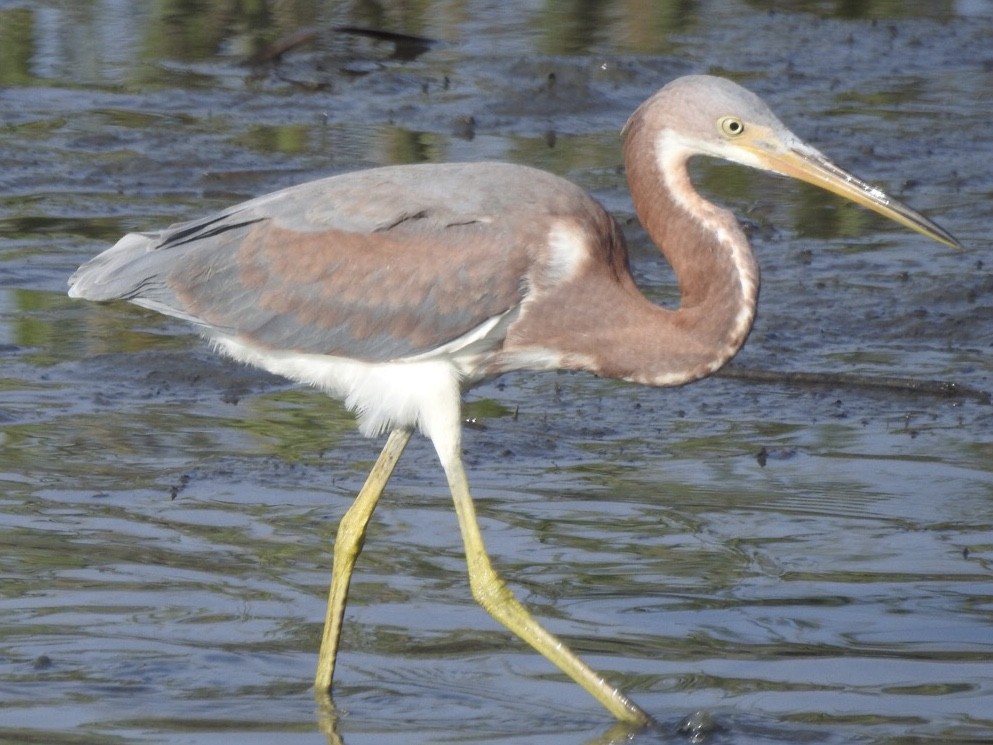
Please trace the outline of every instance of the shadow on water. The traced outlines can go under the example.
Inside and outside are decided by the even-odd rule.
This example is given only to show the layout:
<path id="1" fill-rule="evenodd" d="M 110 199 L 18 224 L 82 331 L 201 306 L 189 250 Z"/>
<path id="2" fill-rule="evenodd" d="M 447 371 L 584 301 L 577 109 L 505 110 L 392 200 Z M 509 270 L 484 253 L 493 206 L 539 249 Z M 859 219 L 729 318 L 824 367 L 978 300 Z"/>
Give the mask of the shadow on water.
<path id="1" fill-rule="evenodd" d="M 614 212 L 626 229 L 637 280 L 658 303 L 678 299 L 673 277 L 636 224 L 621 173 L 618 131 L 633 108 L 665 81 L 688 72 L 724 73 L 754 88 L 801 136 L 950 228 L 971 250 L 949 253 L 817 191 L 710 161 L 693 165 L 700 190 L 736 210 L 753 240 L 765 275 L 759 320 L 736 364 L 742 368 L 945 380 L 989 393 L 993 306 L 984 205 L 993 189 L 988 161 L 991 15 L 982 3 L 670 2 L 393 4 L 172 2 L 0 3 L 0 742 L 368 743 L 861 742 L 991 742 L 993 411 L 981 400 L 913 392 L 716 378 L 679 390 L 652 390 L 572 375 L 509 375 L 469 395 L 465 451 L 488 546 L 511 584 L 537 616 L 662 722 L 662 729 L 634 733 L 614 724 L 586 695 L 496 626 L 470 599 L 454 514 L 429 444 L 413 441 L 376 516 L 350 595 L 334 704 L 315 702 L 311 687 L 335 528 L 378 451 L 335 401 L 217 359 L 183 325 L 137 309 L 71 302 L 63 292 L 72 269 L 122 234 L 186 219 L 292 183 L 378 163 L 497 159 L 537 165 L 581 183 Z"/>

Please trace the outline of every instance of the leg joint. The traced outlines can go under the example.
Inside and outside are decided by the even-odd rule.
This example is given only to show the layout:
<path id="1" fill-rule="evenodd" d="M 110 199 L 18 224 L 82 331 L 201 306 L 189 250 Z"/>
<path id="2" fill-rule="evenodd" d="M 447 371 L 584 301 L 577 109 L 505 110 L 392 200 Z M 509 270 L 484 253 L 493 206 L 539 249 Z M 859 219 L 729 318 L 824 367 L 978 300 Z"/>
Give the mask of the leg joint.
<path id="1" fill-rule="evenodd" d="M 514 620 L 526 613 L 518 600 L 502 578 L 493 567 L 487 557 L 483 556 L 470 560 L 469 575 L 470 587 L 473 597 L 494 619 L 511 628 L 515 626 Z"/>

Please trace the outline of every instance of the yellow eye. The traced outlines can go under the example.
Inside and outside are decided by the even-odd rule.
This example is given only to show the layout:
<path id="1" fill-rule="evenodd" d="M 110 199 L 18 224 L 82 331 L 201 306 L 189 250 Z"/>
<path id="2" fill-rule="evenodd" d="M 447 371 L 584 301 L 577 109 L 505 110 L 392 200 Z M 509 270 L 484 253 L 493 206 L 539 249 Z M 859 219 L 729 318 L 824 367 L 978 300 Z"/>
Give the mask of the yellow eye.
<path id="1" fill-rule="evenodd" d="M 733 116 L 727 116 L 719 119 L 719 125 L 722 133 L 729 137 L 737 137 L 744 133 L 744 124 L 740 118 Z"/>

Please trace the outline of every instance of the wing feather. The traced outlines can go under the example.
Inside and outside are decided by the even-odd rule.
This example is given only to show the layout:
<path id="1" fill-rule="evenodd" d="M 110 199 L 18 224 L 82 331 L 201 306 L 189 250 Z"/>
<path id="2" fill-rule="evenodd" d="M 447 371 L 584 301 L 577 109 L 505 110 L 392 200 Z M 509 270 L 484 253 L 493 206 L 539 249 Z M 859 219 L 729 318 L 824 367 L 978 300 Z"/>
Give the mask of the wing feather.
<path id="1" fill-rule="evenodd" d="M 576 198 L 592 202 L 580 189 L 552 175 L 525 167 L 490 163 L 379 168 L 310 182 L 254 199 L 205 219 L 177 224 L 159 232 L 130 234 L 78 270 L 70 280 L 70 295 L 96 300 L 121 299 L 198 324 L 207 334 L 225 334 L 264 348 L 339 356 L 377 362 L 418 355 L 443 346 L 517 307 L 526 295 L 530 267 L 547 239 L 551 222 L 574 207 Z"/>

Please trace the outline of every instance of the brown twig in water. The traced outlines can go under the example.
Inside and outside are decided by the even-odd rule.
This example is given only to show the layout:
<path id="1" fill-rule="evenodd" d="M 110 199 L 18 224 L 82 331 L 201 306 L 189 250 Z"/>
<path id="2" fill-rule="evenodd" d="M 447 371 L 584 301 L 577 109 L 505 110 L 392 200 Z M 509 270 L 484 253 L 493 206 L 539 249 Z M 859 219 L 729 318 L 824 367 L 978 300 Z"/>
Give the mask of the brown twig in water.
<path id="1" fill-rule="evenodd" d="M 435 39 L 370 28 L 351 26 L 341 26 L 333 28 L 335 32 L 365 37 L 379 41 L 390 42 L 394 44 L 394 58 L 406 61 L 412 60 L 429 50 L 439 42 Z"/>
<path id="2" fill-rule="evenodd" d="M 886 390 L 909 393 L 915 393 L 945 398 L 955 398 L 970 399 L 986 405 L 993 403 L 991 393 L 950 381 L 932 380 L 923 380 L 894 376 L 879 376 L 838 373 L 787 372 L 733 367 L 727 367 L 715 374 L 721 377 L 767 383 L 783 383 L 810 386 L 827 386 Z"/>

